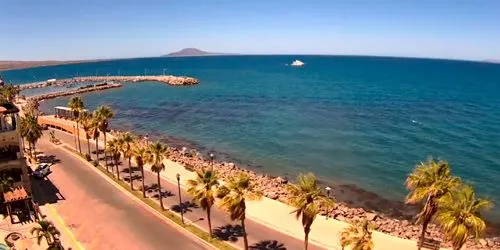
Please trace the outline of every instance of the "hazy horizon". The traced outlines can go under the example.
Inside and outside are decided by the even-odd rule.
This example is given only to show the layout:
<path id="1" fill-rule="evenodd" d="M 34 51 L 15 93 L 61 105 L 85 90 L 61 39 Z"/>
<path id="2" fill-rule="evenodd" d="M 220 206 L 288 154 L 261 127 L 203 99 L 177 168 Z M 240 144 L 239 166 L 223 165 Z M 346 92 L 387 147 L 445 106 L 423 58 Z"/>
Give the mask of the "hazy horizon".
<path id="1" fill-rule="evenodd" d="M 0 6 L 0 22 L 8 25 L 0 26 L 0 46 L 7 49 L 0 50 L 0 60 L 26 61 L 55 60 L 81 60 L 155 57 L 186 48 L 196 48 L 211 52 L 234 53 L 249 55 L 278 55 L 283 54 L 302 55 L 356 55 L 469 60 L 480 61 L 489 60 L 500 61 L 500 48 L 497 44 L 500 39 L 500 19 L 496 17 L 500 10 L 500 2 L 484 0 L 474 1 L 405 1 L 385 0 L 376 2 L 367 0 L 349 1 L 265 1 L 237 2 L 226 0 L 219 0 L 214 3 L 199 1 L 166 2 L 155 0 L 139 2 L 130 0 L 120 1 L 111 0 L 103 1 L 92 0 L 81 2 L 48 0 L 43 2 L 30 0 L 26 1 L 1 1 Z"/>

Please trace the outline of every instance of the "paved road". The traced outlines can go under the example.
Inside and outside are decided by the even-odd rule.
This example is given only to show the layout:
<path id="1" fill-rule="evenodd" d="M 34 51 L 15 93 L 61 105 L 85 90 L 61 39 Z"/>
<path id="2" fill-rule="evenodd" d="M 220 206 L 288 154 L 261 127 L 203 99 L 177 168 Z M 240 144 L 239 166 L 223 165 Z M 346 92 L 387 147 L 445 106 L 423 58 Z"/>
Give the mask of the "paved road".
<path id="1" fill-rule="evenodd" d="M 52 173 L 44 180 L 35 181 L 34 185 L 41 188 L 43 194 L 34 193 L 35 198 L 41 203 L 47 202 L 54 203 L 54 207 L 72 230 L 80 242 L 88 249 L 167 249 L 207 249 L 204 245 L 190 235 L 179 231 L 171 225 L 165 223 L 106 181 L 98 174 L 86 165 L 82 164 L 81 160 L 63 149 L 48 142 L 47 137 L 43 138 L 37 146 L 47 156 L 52 155 L 60 162 L 52 166 Z"/>
<path id="2" fill-rule="evenodd" d="M 290 249 L 303 249 L 303 239 L 298 239 L 287 235 L 247 218 L 246 225 L 250 248 L 266 250 L 269 249 L 279 250 Z M 243 240 L 238 233 L 239 222 L 235 221 L 231 221 L 227 213 L 218 208 L 212 209 L 212 225 L 215 235 L 222 239 L 243 247 Z M 162 191 L 169 194 L 163 200 L 166 208 L 174 209 L 179 206 L 177 186 L 168 181 L 162 180 Z M 185 215 L 189 220 L 194 221 L 208 231 L 207 221 L 205 220 L 206 214 L 202 209 L 195 207 L 188 207 Z M 63 132 L 55 130 L 57 138 L 71 146 L 75 145 L 75 139 L 73 135 Z M 145 180 L 147 187 L 157 183 L 156 174 L 145 170 Z M 120 177 L 128 179 L 128 165 L 124 160 L 120 167 L 121 170 Z M 185 191 L 181 190 L 183 202 L 192 200 Z M 82 139 L 81 142 L 82 152 L 87 152 L 87 141 Z M 150 197 L 158 197 L 157 190 L 149 190 L 147 194 Z M 310 243 L 309 248 L 311 250 L 324 249 Z M 140 178 L 133 182 L 136 188 L 141 185 Z M 133 173 L 137 178 L 141 176 L 138 170 Z M 95 152 L 95 144 L 91 142 L 91 150 Z M 104 157 L 101 153 L 100 157 Z"/>

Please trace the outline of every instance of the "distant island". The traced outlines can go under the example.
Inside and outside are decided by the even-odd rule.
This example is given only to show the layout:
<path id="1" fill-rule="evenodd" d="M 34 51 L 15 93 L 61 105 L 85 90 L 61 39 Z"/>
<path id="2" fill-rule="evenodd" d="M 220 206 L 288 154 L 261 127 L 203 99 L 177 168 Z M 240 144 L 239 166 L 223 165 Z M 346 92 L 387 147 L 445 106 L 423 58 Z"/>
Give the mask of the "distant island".
<path id="1" fill-rule="evenodd" d="M 226 55 L 232 55 L 228 53 L 209 52 L 194 48 L 184 48 L 184 49 L 164 55 L 162 56 L 167 57 L 178 57 L 197 56 L 207 56 Z"/>

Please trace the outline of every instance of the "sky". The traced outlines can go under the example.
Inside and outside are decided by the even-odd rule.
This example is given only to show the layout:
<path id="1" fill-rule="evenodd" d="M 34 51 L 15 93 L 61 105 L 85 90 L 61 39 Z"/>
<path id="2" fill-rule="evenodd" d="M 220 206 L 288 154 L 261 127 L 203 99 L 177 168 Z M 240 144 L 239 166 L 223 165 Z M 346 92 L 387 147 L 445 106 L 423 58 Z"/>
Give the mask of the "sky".
<path id="1" fill-rule="evenodd" d="M 148 57 L 163 55 L 189 46 L 208 51 L 247 54 L 310 54 L 395 56 L 485 60 L 500 60 L 500 0 L 494 0 L 272 0 L 64 0 L 0 0 L 0 60 L 65 60 L 113 58 Z"/>

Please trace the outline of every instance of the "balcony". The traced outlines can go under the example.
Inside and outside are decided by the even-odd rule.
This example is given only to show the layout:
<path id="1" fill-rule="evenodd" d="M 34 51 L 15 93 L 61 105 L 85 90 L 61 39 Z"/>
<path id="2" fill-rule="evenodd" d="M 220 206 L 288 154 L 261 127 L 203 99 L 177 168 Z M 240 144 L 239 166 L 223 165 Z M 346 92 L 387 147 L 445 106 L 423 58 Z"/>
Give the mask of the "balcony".
<path id="1" fill-rule="evenodd" d="M 9 146 L 1 147 L 0 150 L 0 162 L 5 162 L 20 159 L 21 154 L 19 146 L 11 145 Z"/>

